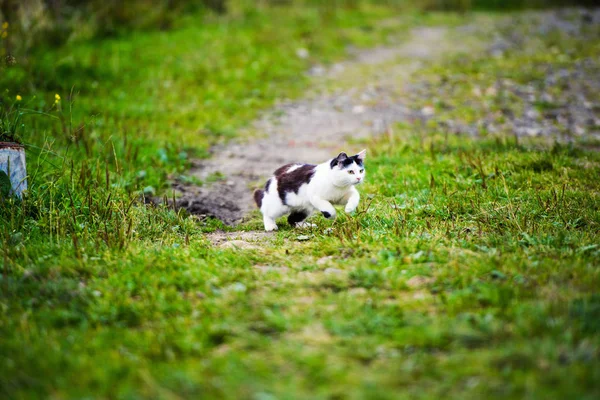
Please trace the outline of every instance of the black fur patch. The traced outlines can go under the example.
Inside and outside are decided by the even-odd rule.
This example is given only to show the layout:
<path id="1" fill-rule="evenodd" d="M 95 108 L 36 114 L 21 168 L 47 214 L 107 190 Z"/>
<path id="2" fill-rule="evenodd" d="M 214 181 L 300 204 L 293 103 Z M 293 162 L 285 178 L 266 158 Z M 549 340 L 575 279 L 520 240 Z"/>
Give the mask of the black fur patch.
<path id="1" fill-rule="evenodd" d="M 339 164 L 341 169 L 346 168 L 354 163 L 361 167 L 363 166 L 362 160 L 360 159 L 358 155 L 356 155 L 349 157 L 344 153 L 340 153 L 337 157 L 331 160 L 330 164 L 330 168 L 332 169 Z"/>
<path id="2" fill-rule="evenodd" d="M 283 203 L 283 204 L 287 204 L 285 200 L 286 194 L 290 192 L 298 193 L 299 188 L 304 184 L 309 183 L 314 175 L 316 166 L 309 164 L 304 164 L 290 172 L 286 172 L 289 168 L 299 164 L 288 164 L 281 167 L 275 171 L 278 187 L 277 187 L 279 196 Z"/>
<path id="3" fill-rule="evenodd" d="M 262 200 L 264 196 L 265 191 L 261 190 L 262 189 L 258 189 L 254 191 L 254 199 L 259 209 L 262 205 Z"/>
<path id="4" fill-rule="evenodd" d="M 288 222 L 291 226 L 295 226 L 299 223 L 303 221 L 308 217 L 307 213 L 300 211 L 301 212 L 295 211 L 288 216 Z"/>
<path id="5" fill-rule="evenodd" d="M 360 156 L 356 155 L 351 157 L 347 160 L 351 160 L 350 162 L 346 163 L 344 163 L 345 168 L 346 167 L 350 165 L 354 162 L 355 163 L 360 167 L 364 166 L 362 160 L 358 157 Z"/>
<path id="6" fill-rule="evenodd" d="M 268 192 L 271 182 L 271 179 L 268 179 L 265 186 L 265 192 Z"/>
<path id="7" fill-rule="evenodd" d="M 331 216 L 331 214 L 329 212 L 325 211 L 321 211 L 322 215 L 326 218 L 330 218 Z"/>

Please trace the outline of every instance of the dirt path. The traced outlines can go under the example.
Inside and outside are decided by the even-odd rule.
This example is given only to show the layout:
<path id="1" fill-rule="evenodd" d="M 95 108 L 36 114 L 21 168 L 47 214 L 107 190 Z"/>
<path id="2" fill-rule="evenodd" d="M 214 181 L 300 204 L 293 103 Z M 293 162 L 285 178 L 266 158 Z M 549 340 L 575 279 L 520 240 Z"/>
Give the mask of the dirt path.
<path id="1" fill-rule="evenodd" d="M 456 53 L 468 49 L 464 43 L 450 40 L 448 28 L 423 27 L 412 31 L 408 38 L 395 44 L 357 52 L 347 61 L 334 65 L 328 69 L 316 66 L 311 72 L 314 76 L 310 94 L 300 100 L 283 102 L 254 122 L 253 129 L 260 133 L 261 137 L 236 141 L 214 148 L 212 158 L 196 162 L 191 174 L 204 181 L 218 174 L 222 179 L 202 187 L 176 184 L 175 188 L 182 193 L 177 205 L 186 208 L 193 214 L 213 216 L 230 225 L 236 224 L 255 207 L 251 195 L 254 188 L 261 186 L 276 168 L 288 162 L 320 163 L 341 151 L 357 152 L 361 146 L 348 145 L 348 139 L 361 139 L 384 132 L 391 124 L 411 117 L 412 112 L 402 101 L 401 91 L 409 75 L 417 71 L 423 63 L 450 53 Z"/>
<path id="2" fill-rule="evenodd" d="M 182 194 L 177 204 L 195 214 L 215 217 L 233 226 L 255 208 L 252 198 L 253 189 L 261 186 L 276 168 L 288 162 L 320 163 L 341 151 L 358 152 L 364 145 L 349 145 L 349 139 L 364 139 L 383 132 L 396 122 L 409 119 L 431 117 L 432 110 L 416 110 L 407 98 L 416 92 L 421 97 L 434 99 L 451 95 L 454 83 L 442 84 L 421 91 L 410 81 L 423 65 L 463 53 L 481 53 L 495 58 L 510 49 L 527 49 L 529 37 L 556 31 L 568 36 L 584 36 L 589 28 L 600 23 L 600 10 L 571 9 L 522 13 L 517 17 L 529 22 L 515 24 L 515 16 L 492 20 L 480 15 L 468 25 L 457 27 L 423 27 L 415 29 L 408 35 L 389 45 L 353 52 L 347 61 L 325 68 L 316 65 L 308 72 L 314 76 L 305 97 L 299 100 L 282 102 L 253 123 L 249 133 L 257 132 L 259 136 L 244 135 L 238 140 L 212 149 L 213 157 L 207 160 L 197 160 L 191 173 L 204 182 L 216 176 L 223 177 L 216 182 L 202 186 L 175 184 L 174 188 Z M 592 137 L 599 135 L 600 120 L 592 106 L 598 83 L 597 70 L 589 59 L 575 64 L 574 70 L 547 71 L 546 87 L 559 86 L 568 100 L 549 116 L 534 112 L 534 99 L 548 97 L 547 93 L 533 94 L 534 86 L 512 84 L 507 90 L 524 101 L 523 114 L 505 116 L 501 129 L 519 136 L 560 136 L 556 121 L 563 125 L 562 131 Z M 486 115 L 483 121 L 491 132 L 497 121 L 487 121 L 494 115 Z M 478 126 L 461 126 L 461 132 L 477 132 Z"/>

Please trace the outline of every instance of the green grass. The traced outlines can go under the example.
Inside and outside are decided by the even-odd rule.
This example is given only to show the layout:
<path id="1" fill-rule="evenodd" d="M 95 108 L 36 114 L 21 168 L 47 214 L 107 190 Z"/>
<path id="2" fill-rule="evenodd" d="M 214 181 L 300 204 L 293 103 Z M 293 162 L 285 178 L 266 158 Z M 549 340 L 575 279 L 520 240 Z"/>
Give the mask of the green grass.
<path id="1" fill-rule="evenodd" d="M 372 7 L 340 9 L 333 13 L 327 8 L 260 8 L 249 14 L 228 16 L 192 15 L 178 21 L 176 29 L 160 32 L 134 32 L 112 39 L 73 42 L 57 49 L 38 49 L 16 65 L 3 69 L 0 82 L 7 89 L 1 94 L 2 139 L 17 137 L 27 146 L 30 194 L 23 203 L 4 202 L 1 210 L 2 227 L 1 244 L 6 250 L 6 270 L 22 270 L 35 260 L 27 253 L 40 254 L 64 251 L 65 242 L 74 247 L 69 252 L 81 260 L 91 248 L 96 253 L 116 247 L 122 249 L 139 238 L 154 239 L 163 235 L 165 225 L 180 226 L 182 217 L 163 209 L 147 209 L 140 200 L 141 195 L 168 194 L 169 178 L 186 173 L 192 157 L 207 157 L 209 145 L 240 135 L 258 114 L 280 98 L 295 97 L 307 84 L 306 71 L 313 62 L 325 62 L 343 57 L 347 45 L 364 46 L 378 42 L 390 34 L 403 34 L 413 17 L 380 27 L 375 22 L 390 15 L 390 8 Z M 25 241 L 26 249 L 21 252 L 11 246 L 15 233 Z M 295 54 L 299 48 L 309 49 L 310 59 L 301 59 Z"/>
<path id="2" fill-rule="evenodd" d="M 600 223 L 597 172 L 600 156 L 559 147 L 543 150 L 515 144 L 511 140 L 474 142 L 432 134 L 424 143 L 401 130 L 392 141 L 379 142 L 369 163 L 369 182 L 362 192 L 375 195 L 357 217 L 341 217 L 332 224 L 322 220 L 309 241 L 297 241 L 298 232 L 284 228 L 271 243 L 256 251 L 221 250 L 208 244 L 191 218 L 151 224 L 163 232 L 154 239 L 133 240 L 125 250 L 87 251 L 82 261 L 72 257 L 72 246 L 45 255 L 39 247 L 24 271 L 11 272 L 3 284 L 3 388 L 7 394 L 53 393 L 79 397 L 92 390 L 96 396 L 119 397 L 260 397 L 260 392 L 279 397 L 394 397 L 393 393 L 419 398 L 478 397 L 594 398 L 598 393 L 599 255 L 598 234 Z M 316 261 L 330 254 L 333 258 L 323 265 Z M 481 167 L 474 167 L 469 159 L 481 159 Z M 27 253 L 27 247 L 22 244 L 13 251 Z M 484 189 L 480 169 L 487 175 Z M 440 146 L 432 155 L 430 143 Z M 254 265 L 274 266 L 263 271 Z M 259 228 L 258 219 L 247 228 Z M 332 233 L 322 232 L 330 224 Z"/>
<path id="3" fill-rule="evenodd" d="M 57 118 L 54 122 L 37 118 L 24 122 L 28 128 L 21 139 L 25 144 L 47 148 L 64 156 L 63 146 L 70 145 L 69 157 L 104 161 L 128 178 L 136 174 L 135 168 L 147 168 L 146 179 L 155 184 L 165 176 L 153 170 L 152 166 L 168 172 L 181 167 L 181 159 L 188 153 L 205 156 L 209 144 L 236 136 L 258 113 L 279 99 L 296 96 L 307 83 L 305 72 L 312 63 L 336 59 L 344 55 L 346 46 L 374 44 L 390 34 L 403 31 L 405 27 L 391 23 L 381 28 L 374 22 L 390 15 L 387 8 L 370 7 L 356 10 L 341 9 L 333 14 L 319 8 L 275 8 L 259 9 L 247 15 L 218 17 L 207 15 L 189 16 L 178 22 L 176 30 L 157 32 L 133 32 L 114 39 L 78 41 L 55 50 L 43 48 L 32 52 L 25 61 L 4 70 L 0 81 L 6 89 L 3 104 L 10 104 L 18 94 L 22 97 L 21 108 L 47 112 Z M 309 50 L 309 58 L 304 60 L 295 54 L 300 47 Z M 61 96 L 60 107 L 55 104 L 55 93 Z"/>
<path id="4" fill-rule="evenodd" d="M 30 118 L 22 135 L 30 147 L 31 195 L 22 202 L 5 200 L 0 208 L 2 269 L 0 287 L 0 392 L 4 398 L 392 398 L 597 398 L 600 393 L 600 262 L 600 155 L 579 142 L 570 145 L 538 140 L 516 140 L 507 132 L 477 140 L 448 134 L 440 123 L 405 123 L 370 144 L 361 210 L 354 216 L 339 215 L 334 223 L 318 217 L 316 230 L 300 233 L 283 224 L 272 240 L 253 250 L 223 249 L 212 245 L 204 234 L 219 224 L 204 225 L 192 217 L 164 208 L 146 207 L 137 200 L 144 186 L 164 187 L 167 175 L 184 171 L 190 153 L 203 154 L 209 144 L 241 128 L 278 96 L 298 95 L 306 81 L 295 79 L 307 65 L 292 56 L 297 46 L 308 46 L 297 29 L 299 16 L 282 11 L 272 26 L 235 20 L 172 31 L 78 45 L 46 54 L 42 65 L 49 77 L 35 101 L 32 93 L 23 92 L 24 101 L 53 102 L 55 91 L 61 93 L 63 113 L 51 110 L 59 119 Z M 484 108 L 470 85 L 487 86 L 499 71 L 517 81 L 535 79 L 540 64 L 558 63 L 540 48 L 529 54 L 524 48 L 499 59 L 448 60 L 415 73 L 415 82 L 435 82 L 441 71 L 455 88 L 444 99 L 454 107 L 435 108 L 440 118 L 470 123 L 504 105 L 493 101 Z M 343 30 L 321 30 L 310 49 L 318 59 L 341 56 L 339 32 L 356 32 L 367 17 L 349 14 Z M 90 76 L 81 76 L 73 110 L 74 121 L 92 121 L 75 140 L 66 107 L 71 77 L 84 72 L 98 77 L 96 90 Z M 574 57 L 598 57 L 598 42 L 568 39 L 550 43 L 560 49 L 575 49 Z M 263 70 L 269 80 L 248 71 L 236 42 L 265 57 Z M 188 69 L 216 72 L 214 88 L 189 81 Z M 216 61 L 204 61 L 193 47 L 202 35 L 211 46 Z M 173 47 L 181 62 L 152 58 Z M 261 221 L 256 213 L 240 230 L 261 229 Z M 253 88 L 268 94 L 252 103 L 243 104 Z M 377 30 L 359 40 L 366 45 L 379 38 Z M 290 40 L 254 41 L 271 38 L 269 28 Z M 124 57 L 130 48 L 141 49 L 138 58 Z M 203 99 L 214 99 L 199 113 L 194 111 Z M 166 79 L 174 81 L 169 89 L 155 85 Z M 62 73 L 52 65 L 70 64 Z"/>

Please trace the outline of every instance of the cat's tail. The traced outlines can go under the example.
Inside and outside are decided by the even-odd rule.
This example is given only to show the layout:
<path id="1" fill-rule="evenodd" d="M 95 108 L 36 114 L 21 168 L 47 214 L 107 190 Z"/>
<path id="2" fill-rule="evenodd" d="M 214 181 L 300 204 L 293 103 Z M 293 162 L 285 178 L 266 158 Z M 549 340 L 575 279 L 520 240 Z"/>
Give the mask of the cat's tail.
<path id="1" fill-rule="evenodd" d="M 258 208 L 261 208 L 264 195 L 265 191 L 261 189 L 257 189 L 256 191 L 255 189 L 253 196 Z"/>

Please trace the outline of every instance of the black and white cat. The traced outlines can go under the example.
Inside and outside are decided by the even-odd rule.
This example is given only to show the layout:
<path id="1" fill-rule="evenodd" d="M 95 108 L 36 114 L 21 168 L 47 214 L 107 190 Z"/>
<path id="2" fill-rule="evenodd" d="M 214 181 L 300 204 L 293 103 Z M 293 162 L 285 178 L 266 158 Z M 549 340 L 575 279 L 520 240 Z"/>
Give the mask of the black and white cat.
<path id="1" fill-rule="evenodd" d="M 262 214 L 265 230 L 270 231 L 278 229 L 275 220 L 289 212 L 288 221 L 292 226 L 299 227 L 312 226 L 304 220 L 316 211 L 320 211 L 324 217 L 331 219 L 336 218 L 336 211 L 332 204 L 340 204 L 345 205 L 345 212 L 352 213 L 359 204 L 360 196 L 355 186 L 363 181 L 365 176 L 364 163 L 367 150 L 363 150 L 352 157 L 342 152 L 336 157 L 318 165 L 294 163 L 285 165 L 276 170 L 273 176 L 266 183 L 264 190 L 260 189 L 254 192 L 254 199 Z"/>

